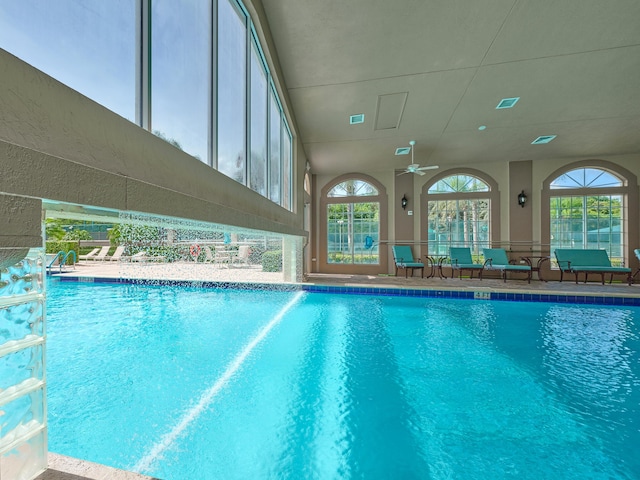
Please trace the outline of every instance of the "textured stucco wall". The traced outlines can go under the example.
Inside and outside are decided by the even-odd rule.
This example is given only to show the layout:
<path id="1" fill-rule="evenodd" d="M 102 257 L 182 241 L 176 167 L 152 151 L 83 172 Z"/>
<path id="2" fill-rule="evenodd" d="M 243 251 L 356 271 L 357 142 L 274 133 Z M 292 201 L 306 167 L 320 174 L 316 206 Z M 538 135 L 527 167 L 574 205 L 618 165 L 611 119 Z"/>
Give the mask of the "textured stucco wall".
<path id="1" fill-rule="evenodd" d="M 30 248 L 41 247 L 43 242 L 42 235 L 42 202 L 38 199 L 9 195 L 4 195 L 0 194 L 0 247 L 18 247 L 26 249 Z"/>
<path id="2" fill-rule="evenodd" d="M 302 208 L 298 208 L 299 199 L 294 197 L 298 215 L 284 209 L 130 122 L 30 66 L 5 51 L 0 49 L 0 131 L 0 192 L 119 210 L 142 212 L 212 222 L 293 235 L 303 235 Z"/>

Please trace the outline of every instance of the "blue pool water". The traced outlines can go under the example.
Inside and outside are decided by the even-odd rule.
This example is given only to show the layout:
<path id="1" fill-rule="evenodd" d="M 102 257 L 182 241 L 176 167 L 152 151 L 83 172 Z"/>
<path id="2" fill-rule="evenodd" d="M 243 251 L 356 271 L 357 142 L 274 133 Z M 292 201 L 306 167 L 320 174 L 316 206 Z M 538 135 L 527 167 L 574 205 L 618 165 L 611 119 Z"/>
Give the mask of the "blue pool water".
<path id="1" fill-rule="evenodd" d="M 353 478 L 380 479 L 640 479 L 640 308 L 343 295 L 51 282 L 48 291 L 47 372 L 50 451 L 149 474 L 166 480 L 221 479 L 322 479 Z"/>

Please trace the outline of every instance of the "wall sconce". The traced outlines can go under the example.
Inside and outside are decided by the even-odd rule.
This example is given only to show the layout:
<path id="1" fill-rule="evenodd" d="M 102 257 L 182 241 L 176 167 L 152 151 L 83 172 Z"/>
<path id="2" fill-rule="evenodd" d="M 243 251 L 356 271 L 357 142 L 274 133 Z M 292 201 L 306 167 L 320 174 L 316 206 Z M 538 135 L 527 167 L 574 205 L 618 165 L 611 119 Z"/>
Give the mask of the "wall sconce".
<path id="1" fill-rule="evenodd" d="M 518 204 L 519 205 L 524 208 L 525 204 L 527 200 L 527 197 L 524 191 L 524 190 L 517 196 Z"/>
<path id="2" fill-rule="evenodd" d="M 405 210 L 407 206 L 408 202 L 408 199 L 406 198 L 406 194 L 403 194 L 403 196 L 401 200 L 401 205 L 403 210 Z"/>

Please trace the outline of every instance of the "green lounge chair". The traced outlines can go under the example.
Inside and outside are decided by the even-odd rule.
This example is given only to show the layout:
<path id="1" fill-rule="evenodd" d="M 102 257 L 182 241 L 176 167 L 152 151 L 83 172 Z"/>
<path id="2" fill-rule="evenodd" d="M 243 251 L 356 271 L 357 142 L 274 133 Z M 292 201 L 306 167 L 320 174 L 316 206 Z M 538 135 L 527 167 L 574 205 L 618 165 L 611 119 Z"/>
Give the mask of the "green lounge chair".
<path id="1" fill-rule="evenodd" d="M 420 269 L 422 278 L 424 278 L 424 264 L 415 260 L 410 246 L 405 246 L 398 245 L 392 246 L 392 250 L 396 268 L 396 277 L 398 273 L 398 269 L 404 269 L 406 279 L 408 274 L 408 270 L 411 269 L 413 277 L 413 271 L 416 269 Z"/>
<path id="2" fill-rule="evenodd" d="M 529 284 L 531 282 L 532 272 L 530 265 L 519 265 L 510 263 L 505 249 L 499 248 L 484 248 L 483 253 L 485 258 L 484 269 L 487 270 L 495 270 L 500 271 L 503 281 L 506 282 L 506 278 L 507 272 L 515 272 L 526 273 L 528 282 Z"/>
<path id="3" fill-rule="evenodd" d="M 635 248 L 634 253 L 639 261 L 640 259 L 640 249 L 636 249 Z M 632 277 L 635 281 L 635 277 L 640 273 L 640 268 L 638 268 L 634 274 L 633 273 Z"/>
<path id="4" fill-rule="evenodd" d="M 450 247 L 450 263 L 452 270 L 452 277 L 453 275 L 453 270 L 459 270 L 459 278 L 462 278 L 462 272 L 466 270 L 470 271 L 471 278 L 473 278 L 473 272 L 477 271 L 481 280 L 482 278 L 483 264 L 474 263 L 472 257 L 470 248 L 466 247 Z"/>
<path id="5" fill-rule="evenodd" d="M 561 275 L 560 281 L 562 282 L 564 273 L 574 273 L 576 284 L 578 283 L 578 277 L 579 273 L 585 273 L 585 284 L 587 281 L 589 273 L 596 273 L 601 275 L 602 282 L 603 286 L 605 282 L 604 274 L 610 274 L 610 284 L 614 274 L 623 274 L 627 276 L 626 280 L 629 285 L 633 283 L 633 278 L 631 269 L 626 267 L 616 267 L 612 265 L 607 253 L 605 249 L 557 249 L 554 251 Z"/>

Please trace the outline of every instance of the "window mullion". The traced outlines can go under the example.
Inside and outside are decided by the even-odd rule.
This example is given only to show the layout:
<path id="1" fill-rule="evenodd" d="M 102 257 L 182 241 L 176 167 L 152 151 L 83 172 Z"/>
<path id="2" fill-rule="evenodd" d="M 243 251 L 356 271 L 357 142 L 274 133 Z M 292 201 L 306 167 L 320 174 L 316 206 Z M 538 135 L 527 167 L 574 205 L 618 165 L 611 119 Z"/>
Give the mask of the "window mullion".
<path id="1" fill-rule="evenodd" d="M 136 45 L 138 54 L 136 56 L 136 123 L 141 127 L 151 132 L 151 32 L 151 19 L 150 0 L 137 0 L 136 9 L 138 18 L 136 20 Z"/>

